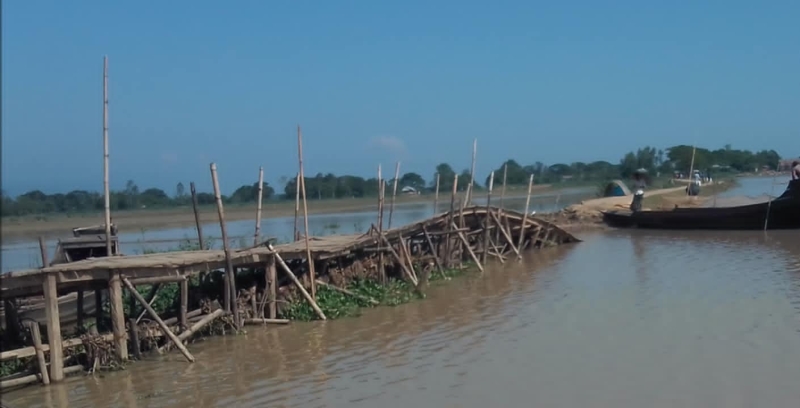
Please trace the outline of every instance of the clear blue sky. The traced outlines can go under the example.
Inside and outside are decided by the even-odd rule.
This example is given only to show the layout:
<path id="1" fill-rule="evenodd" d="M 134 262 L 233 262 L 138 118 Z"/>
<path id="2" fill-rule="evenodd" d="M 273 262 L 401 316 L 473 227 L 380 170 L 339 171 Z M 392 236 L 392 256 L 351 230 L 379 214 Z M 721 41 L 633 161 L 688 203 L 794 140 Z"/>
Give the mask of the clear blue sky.
<path id="1" fill-rule="evenodd" d="M 209 162 L 218 163 L 223 193 L 255 180 L 261 164 L 270 183 L 297 172 L 295 126 L 303 125 L 306 173 L 329 172 L 373 176 L 379 163 L 391 174 L 396 160 L 402 160 L 402 171 L 417 171 L 430 180 L 437 162 L 449 162 L 458 170 L 469 167 L 472 139 L 477 137 L 479 179 L 509 156 L 524 164 L 603 160 L 617 162 L 624 152 L 646 144 L 662 147 L 678 144 L 755 149 L 774 148 L 783 156 L 800 155 L 800 4 L 796 1 L 493 1 L 192 1 L 6 0 L 2 12 L 2 183 L 7 193 L 16 194 L 36 188 L 51 192 L 81 188 L 102 191 L 102 55 L 108 54 L 110 63 L 110 136 L 112 189 L 120 189 L 131 178 L 142 187 L 157 186 L 172 194 L 178 181 L 195 181 L 201 190 L 210 190 Z"/>

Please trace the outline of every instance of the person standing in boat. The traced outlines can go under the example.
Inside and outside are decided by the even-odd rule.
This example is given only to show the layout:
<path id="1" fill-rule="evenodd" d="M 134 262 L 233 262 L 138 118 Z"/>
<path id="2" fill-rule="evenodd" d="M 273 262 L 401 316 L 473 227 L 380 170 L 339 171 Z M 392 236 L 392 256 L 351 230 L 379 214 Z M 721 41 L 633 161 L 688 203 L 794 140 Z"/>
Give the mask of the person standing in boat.
<path id="1" fill-rule="evenodd" d="M 633 181 L 634 192 L 634 196 L 630 206 L 630 211 L 640 211 L 642 207 L 642 203 L 644 195 L 644 190 L 646 186 L 647 182 L 646 178 L 647 172 L 646 170 L 642 168 L 634 172 L 633 175 L 634 183 Z"/>

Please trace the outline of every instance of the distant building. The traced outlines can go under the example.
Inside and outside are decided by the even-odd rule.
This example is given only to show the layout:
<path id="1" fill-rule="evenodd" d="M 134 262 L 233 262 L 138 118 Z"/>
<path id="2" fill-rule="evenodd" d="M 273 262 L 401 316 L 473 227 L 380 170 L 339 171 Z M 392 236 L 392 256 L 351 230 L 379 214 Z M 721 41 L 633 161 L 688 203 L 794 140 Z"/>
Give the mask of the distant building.
<path id="1" fill-rule="evenodd" d="M 419 194 L 419 191 L 414 188 L 410 186 L 406 186 L 401 189 L 401 193 L 403 194 L 410 195 L 415 195 Z"/>

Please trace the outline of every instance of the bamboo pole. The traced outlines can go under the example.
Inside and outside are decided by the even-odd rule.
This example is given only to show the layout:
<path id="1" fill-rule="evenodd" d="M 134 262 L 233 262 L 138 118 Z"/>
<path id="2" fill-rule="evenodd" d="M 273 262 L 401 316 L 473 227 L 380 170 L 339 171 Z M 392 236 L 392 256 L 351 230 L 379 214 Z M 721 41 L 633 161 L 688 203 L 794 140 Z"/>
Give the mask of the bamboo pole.
<path id="1" fill-rule="evenodd" d="M 463 233 L 459 231 L 457 235 L 464 245 L 469 254 L 471 258 L 475 263 L 478 268 L 481 272 L 484 272 L 483 266 L 474 252 L 470 246 L 466 238 Z M 455 223 L 451 223 L 452 228 L 458 229 Z"/>
<path id="2" fill-rule="evenodd" d="M 491 197 L 493 188 L 494 178 L 494 170 L 490 174 L 487 196 L 487 200 L 486 209 L 487 213 L 484 222 L 483 247 L 482 259 L 484 264 L 486 262 L 489 251 L 489 233 L 491 222 L 490 212 L 491 210 Z"/>
<path id="3" fill-rule="evenodd" d="M 211 163 L 210 167 L 214 192 L 217 209 L 221 230 L 224 251 L 226 263 L 226 278 L 224 281 L 224 300 L 226 312 L 233 312 L 234 316 L 234 321 L 238 328 L 239 322 L 239 317 L 238 308 L 236 300 L 235 277 L 234 269 L 232 264 L 231 253 L 229 246 L 227 230 L 224 215 L 224 209 L 220 191 L 216 165 L 215 163 Z"/>
<path id="4" fill-rule="evenodd" d="M 310 280 L 311 297 L 315 300 L 316 296 L 315 269 L 314 262 L 310 248 L 308 214 L 307 199 L 303 164 L 302 143 L 302 134 L 300 126 L 298 124 L 297 131 L 298 149 L 299 171 L 301 180 L 303 204 L 304 227 L 305 233 L 305 248 Z"/>
<path id="5" fill-rule="evenodd" d="M 111 271 L 108 283 L 108 293 L 113 336 L 116 356 L 120 361 L 125 361 L 128 359 L 127 338 L 127 334 L 125 328 L 125 320 L 123 300 L 123 293 L 120 274 L 116 271 Z"/>
<path id="6" fill-rule="evenodd" d="M 379 236 L 383 237 L 383 208 L 384 204 L 383 189 L 382 167 L 380 163 L 377 170 L 378 192 L 378 203 L 377 226 L 377 231 Z M 382 283 L 386 284 L 387 280 L 385 269 L 385 260 L 382 251 L 379 255 L 378 267 Z"/>
<path id="7" fill-rule="evenodd" d="M 137 324 L 136 320 L 131 317 L 128 321 L 128 328 L 130 341 L 132 349 L 134 356 L 137 360 L 141 360 L 141 351 L 140 340 L 138 335 Z"/>
<path id="8" fill-rule="evenodd" d="M 42 264 L 42 268 L 44 268 L 48 267 L 48 257 L 47 248 L 43 237 L 39 235 L 38 240 L 38 241 L 40 249 Z"/>
<path id="9" fill-rule="evenodd" d="M 182 347 L 183 346 L 182 342 L 186 340 L 190 337 L 196 332 L 216 319 L 223 315 L 223 309 L 218 309 L 205 316 L 200 320 L 196 322 L 190 327 L 179 335 L 177 338 Z"/>
<path id="10" fill-rule="evenodd" d="M 28 320 L 24 323 L 30 329 L 33 344 L 36 352 L 39 370 L 41 374 L 43 384 L 47 386 L 50 382 L 47 366 L 42 346 L 42 342 L 39 324 L 37 321 Z"/>
<path id="11" fill-rule="evenodd" d="M 304 297 L 315 311 L 318 316 L 321 320 L 327 320 L 325 315 L 316 302 L 310 295 L 303 286 L 291 270 L 286 264 L 282 258 L 277 252 L 271 244 L 268 244 L 268 248 L 272 251 L 275 258 L 278 264 L 284 271 L 289 277 Z"/>
<path id="12" fill-rule="evenodd" d="M 263 167 L 260 167 L 259 170 L 258 190 L 257 201 L 257 209 L 255 229 L 254 238 L 254 245 L 258 245 L 260 237 L 260 233 L 262 212 L 263 183 Z"/>
<path id="13" fill-rule="evenodd" d="M 423 225 L 422 227 L 424 236 L 432 254 L 433 254 L 434 261 L 437 268 L 442 276 L 445 277 L 444 269 L 442 266 L 435 247 L 432 240 L 427 228 Z"/>
<path id="14" fill-rule="evenodd" d="M 397 161 L 395 168 L 395 171 L 393 183 L 392 198 L 391 198 L 389 214 L 387 229 L 391 229 L 392 222 L 394 209 L 395 205 L 398 183 L 400 167 L 401 162 Z"/>
<path id="15" fill-rule="evenodd" d="M 435 181 L 435 193 L 433 207 L 433 213 L 434 217 L 437 213 L 438 209 L 439 194 L 440 182 L 440 175 L 437 171 Z"/>
<path id="16" fill-rule="evenodd" d="M 506 162 L 503 167 L 502 189 L 501 190 L 500 203 L 499 207 L 504 210 L 504 200 L 506 191 L 508 163 Z"/>
<path id="17" fill-rule="evenodd" d="M 525 208 L 520 229 L 520 234 L 518 240 L 517 247 L 522 251 L 522 244 L 524 239 L 527 220 L 530 209 L 529 210 L 532 190 L 534 180 L 534 176 L 532 173 L 529 177 L 529 181 L 528 186 L 526 198 Z M 521 256 L 518 258 L 521 259 Z"/>
<path id="18" fill-rule="evenodd" d="M 504 227 L 499 217 L 496 213 L 489 213 L 494 219 L 496 223 L 497 230 L 499 230 L 515 254 L 520 258 L 520 252 L 515 246 L 512 238 L 508 231 Z M 499 239 L 496 241 L 499 242 Z"/>
<path id="19" fill-rule="evenodd" d="M 81 289 L 77 291 L 76 309 L 77 319 L 76 325 L 77 323 L 78 331 L 79 333 L 83 333 L 84 325 L 84 291 Z"/>
<path id="20" fill-rule="evenodd" d="M 282 319 L 260 318 L 250 318 L 244 320 L 244 324 L 248 325 L 267 324 L 289 324 L 290 320 L 286 319 Z"/>
<path id="21" fill-rule="evenodd" d="M 454 217 L 455 206 L 455 202 L 457 194 L 458 182 L 458 175 L 456 174 L 454 178 L 451 195 L 450 209 L 447 216 L 448 220 L 448 225 L 453 221 Z M 446 240 L 444 262 L 446 268 L 449 268 L 451 265 L 451 256 L 453 247 L 452 242 L 450 234 L 446 235 Z"/>
<path id="22" fill-rule="evenodd" d="M 189 362 L 194 362 L 195 359 L 178 338 L 158 315 L 155 311 L 146 301 L 130 282 L 125 277 L 121 278 L 122 282 L 130 292 L 145 309 L 154 321 L 158 324 L 165 336 L 167 336 L 180 351 Z"/>
<path id="23" fill-rule="evenodd" d="M 416 286 L 418 283 L 412 271 L 409 270 L 403 257 L 397 253 L 391 244 L 388 240 L 385 235 L 381 235 L 380 237 L 390 252 L 401 267 L 401 268 L 413 285 Z"/>
<path id="24" fill-rule="evenodd" d="M 44 306 L 47 323 L 47 334 L 50 347 L 50 377 L 51 381 L 56 382 L 61 381 L 64 377 L 63 340 L 61 331 L 60 320 L 56 275 L 52 274 L 47 274 L 43 283 L 44 301 Z"/>
<path id="25" fill-rule="evenodd" d="M 344 288 L 339 287 L 325 282 L 317 279 L 317 284 L 327 287 L 331 289 L 348 295 L 368 302 L 374 305 L 379 305 L 380 302 L 370 297 L 364 296 Z"/>
<path id="26" fill-rule="evenodd" d="M 103 138 L 104 160 L 104 212 L 106 251 L 107 256 L 112 256 L 111 228 L 110 207 L 109 172 L 109 157 L 108 134 L 108 57 L 104 55 L 103 82 Z"/>
<path id="27" fill-rule="evenodd" d="M 298 225 L 300 202 L 300 173 L 298 172 L 296 176 L 296 182 L 295 186 L 296 192 L 294 219 L 293 240 L 295 241 L 299 240 L 299 232 Z"/>
<path id="28" fill-rule="evenodd" d="M 267 264 L 267 270 L 269 286 L 269 317 L 273 319 L 277 317 L 277 284 L 278 286 L 277 277 L 277 271 L 275 263 L 275 258 L 270 258 Z"/>
<path id="29" fill-rule="evenodd" d="M 204 243 L 201 224 L 199 214 L 198 208 L 198 204 L 196 190 L 194 182 L 190 182 L 190 189 L 192 200 L 193 211 L 194 215 L 200 250 L 206 249 Z"/>
<path id="30" fill-rule="evenodd" d="M 477 139 L 473 139 L 473 143 L 472 158 L 470 172 L 470 183 L 468 187 L 467 193 L 467 197 L 465 203 L 471 202 L 473 190 L 474 180 L 476 162 L 477 148 Z"/>

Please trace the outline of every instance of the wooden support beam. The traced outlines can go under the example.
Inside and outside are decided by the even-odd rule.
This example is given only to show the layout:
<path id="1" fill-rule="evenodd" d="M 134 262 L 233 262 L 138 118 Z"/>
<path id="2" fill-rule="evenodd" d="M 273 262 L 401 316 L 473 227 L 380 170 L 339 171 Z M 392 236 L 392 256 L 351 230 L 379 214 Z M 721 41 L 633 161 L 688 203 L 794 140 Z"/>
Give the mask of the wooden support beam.
<path id="1" fill-rule="evenodd" d="M 529 211 L 531 194 L 533 185 L 534 177 L 532 173 L 529 178 L 528 189 L 527 191 L 525 208 L 520 228 L 520 233 L 517 245 L 518 248 L 522 249 L 522 244 L 525 236 L 525 232 L 528 216 Z M 521 259 L 521 255 L 522 254 L 518 255 L 518 259 Z"/>
<path id="2" fill-rule="evenodd" d="M 225 312 L 233 312 L 234 317 L 234 321 L 238 329 L 239 321 L 239 316 L 237 302 L 236 303 L 235 271 L 233 267 L 231 251 L 229 247 L 228 237 L 224 214 L 224 209 L 221 196 L 217 172 L 217 168 L 215 163 L 211 163 L 210 168 L 217 210 L 221 231 L 226 264 L 226 275 L 224 293 Z"/>
<path id="3" fill-rule="evenodd" d="M 276 324 L 289 324 L 291 320 L 285 319 L 280 319 L 258 318 L 250 318 L 248 319 L 244 319 L 244 324 L 249 325 L 255 325 Z"/>
<path id="4" fill-rule="evenodd" d="M 137 360 L 141 360 L 141 351 L 140 340 L 138 334 L 137 324 L 136 320 L 131 318 L 132 319 L 128 319 L 128 325 L 129 337 L 133 352 L 134 356 Z"/>
<path id="5" fill-rule="evenodd" d="M 180 307 L 179 314 L 180 326 L 185 331 L 188 326 L 187 316 L 188 310 L 189 283 L 187 279 L 180 282 Z"/>
<path id="6" fill-rule="evenodd" d="M 30 331 L 32 340 L 36 353 L 38 365 L 43 384 L 46 385 L 50 384 L 50 380 L 43 350 L 39 324 L 37 321 L 28 320 L 24 323 Z"/>
<path id="7" fill-rule="evenodd" d="M 158 277 L 138 278 L 131 278 L 127 279 L 135 286 L 146 285 L 151 285 L 167 283 L 178 283 L 183 282 L 187 280 L 186 276 L 180 275 L 176 276 L 162 276 Z"/>
<path id="8" fill-rule="evenodd" d="M 24 385 L 38 382 L 40 379 L 40 375 L 34 374 L 26 376 L 7 380 L 0 381 L 0 389 L 5 391 L 12 388 Z M 70 374 L 80 372 L 84 370 L 82 365 L 75 365 L 63 369 L 63 374 Z"/>
<path id="9" fill-rule="evenodd" d="M 165 336 L 167 336 L 180 351 L 189 362 L 194 362 L 195 359 L 178 338 L 169 328 L 161 318 L 157 314 L 130 282 L 125 278 L 121 278 L 122 282 L 132 294 L 147 311 L 151 318 L 158 324 Z"/>
<path id="10" fill-rule="evenodd" d="M 278 284 L 277 279 L 277 275 L 276 260 L 274 256 L 269 258 L 267 265 L 266 272 L 268 276 L 269 296 L 269 318 L 273 319 L 277 317 L 277 288 Z"/>
<path id="11" fill-rule="evenodd" d="M 321 320 L 327 320 L 326 316 L 300 282 L 291 270 L 286 264 L 278 253 L 274 249 L 274 247 L 270 244 L 268 244 L 268 247 L 274 254 L 275 259 L 287 275 L 292 281 L 311 306 L 315 311 L 318 316 Z"/>
<path id="12" fill-rule="evenodd" d="M 103 310 L 103 291 L 100 289 L 95 289 L 95 326 L 99 333 L 105 330 L 105 322 Z"/>
<path id="13" fill-rule="evenodd" d="M 109 279 L 109 299 L 111 314 L 112 331 L 114 336 L 114 344 L 116 356 L 119 360 L 124 362 L 128 359 L 127 338 L 125 327 L 125 319 L 123 303 L 123 294 L 120 279 L 120 274 L 116 271 L 111 271 Z"/>
<path id="14" fill-rule="evenodd" d="M 404 259 L 395 251 L 391 244 L 385 236 L 381 234 L 381 238 L 385 244 L 389 249 L 390 252 L 398 263 L 400 264 L 401 268 L 407 277 L 413 284 L 415 287 L 418 283 L 418 282 L 412 272 L 408 268 L 405 263 Z"/>
<path id="15" fill-rule="evenodd" d="M 198 238 L 199 249 L 203 250 L 207 249 L 204 242 L 201 223 L 200 220 L 198 208 L 198 203 L 195 185 L 194 182 L 190 182 L 190 189 L 194 216 Z"/>
<path id="16" fill-rule="evenodd" d="M 84 309 L 85 311 L 84 304 L 84 290 L 78 290 L 77 293 L 76 307 L 77 321 L 76 323 L 79 329 L 79 333 L 82 333 L 84 328 Z"/>
<path id="17" fill-rule="evenodd" d="M 47 274 L 44 280 L 43 287 L 45 304 L 44 305 L 47 323 L 47 328 L 48 340 L 50 347 L 50 381 L 57 382 L 63 380 L 64 376 L 62 337 L 61 331 L 56 276 L 53 274 Z"/>
<path id="18" fill-rule="evenodd" d="M 508 244 L 518 257 L 520 256 L 520 252 L 518 250 L 514 245 L 512 237 L 508 233 L 503 226 L 503 224 L 496 213 L 491 214 L 494 219 L 498 228 L 497 228 L 500 232 L 500 234 L 504 237 Z"/>
<path id="19" fill-rule="evenodd" d="M 436 249 L 433 243 L 430 235 L 427 230 L 427 228 L 423 225 L 422 227 L 426 242 L 429 247 L 430 251 L 433 255 L 434 262 L 442 277 L 445 277 L 444 269 L 441 264 L 439 257 L 437 256 Z"/>
<path id="20" fill-rule="evenodd" d="M 459 232 L 458 236 L 464 245 L 469 254 L 472 259 L 476 264 L 476 265 L 482 273 L 484 270 L 482 265 L 480 261 L 470 246 L 466 238 L 463 233 Z M 452 224 L 453 228 L 457 228 L 453 222 Z"/>

